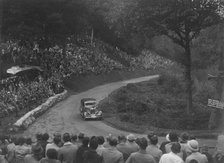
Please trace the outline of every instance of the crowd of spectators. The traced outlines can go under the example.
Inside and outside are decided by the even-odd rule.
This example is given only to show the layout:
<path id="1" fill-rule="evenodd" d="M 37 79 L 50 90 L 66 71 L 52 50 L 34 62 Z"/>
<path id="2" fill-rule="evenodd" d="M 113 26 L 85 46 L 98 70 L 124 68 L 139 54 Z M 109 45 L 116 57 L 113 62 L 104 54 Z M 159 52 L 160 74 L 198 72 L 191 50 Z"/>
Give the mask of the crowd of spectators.
<path id="1" fill-rule="evenodd" d="M 179 136 L 174 132 L 170 132 L 166 137 L 166 141 L 160 142 L 158 140 L 158 136 L 154 133 L 147 134 L 147 137 L 136 137 L 134 134 L 114 136 L 110 134 L 105 138 L 102 136 L 96 136 L 88 137 L 83 133 L 79 133 L 79 135 L 64 133 L 63 135 L 59 134 L 54 134 L 51 139 L 47 133 L 41 134 L 36 134 L 35 142 L 29 137 L 23 137 L 1 136 L 0 141 L 0 163 L 224 163 L 224 152 L 223 148 L 224 142 L 224 135 L 220 135 L 218 138 L 217 147 L 213 155 L 208 151 L 208 147 L 205 146 L 201 147 L 195 137 L 191 136 L 187 133 L 183 133 Z"/>

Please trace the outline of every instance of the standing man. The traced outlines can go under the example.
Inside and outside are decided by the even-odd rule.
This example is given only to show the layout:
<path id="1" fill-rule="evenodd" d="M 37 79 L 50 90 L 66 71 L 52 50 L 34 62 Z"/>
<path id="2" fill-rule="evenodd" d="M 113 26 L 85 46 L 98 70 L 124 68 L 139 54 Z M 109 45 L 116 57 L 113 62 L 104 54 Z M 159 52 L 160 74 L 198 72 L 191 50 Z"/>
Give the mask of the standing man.
<path id="1" fill-rule="evenodd" d="M 184 163 L 184 162 L 181 157 L 176 154 L 180 153 L 181 147 L 181 145 L 177 142 L 173 142 L 171 148 L 171 152 L 168 153 L 163 155 L 162 156 L 159 162 L 160 163 Z"/>
<path id="2" fill-rule="evenodd" d="M 77 146 L 71 143 L 71 138 L 69 133 L 65 133 L 63 136 L 64 145 L 58 150 L 58 158 L 61 163 L 76 163 L 76 155 L 78 148 Z"/>
<path id="3" fill-rule="evenodd" d="M 132 153 L 125 163 L 156 163 L 156 162 L 153 157 L 154 156 L 152 156 L 146 152 L 146 147 L 148 146 L 148 142 L 147 142 L 146 138 L 140 138 L 138 142 L 138 144 L 140 148 L 138 152 Z"/>
<path id="4" fill-rule="evenodd" d="M 117 144 L 118 142 L 117 138 L 112 136 L 109 140 L 109 147 L 105 149 L 102 153 L 103 163 L 124 163 L 123 154 L 116 149 Z"/>

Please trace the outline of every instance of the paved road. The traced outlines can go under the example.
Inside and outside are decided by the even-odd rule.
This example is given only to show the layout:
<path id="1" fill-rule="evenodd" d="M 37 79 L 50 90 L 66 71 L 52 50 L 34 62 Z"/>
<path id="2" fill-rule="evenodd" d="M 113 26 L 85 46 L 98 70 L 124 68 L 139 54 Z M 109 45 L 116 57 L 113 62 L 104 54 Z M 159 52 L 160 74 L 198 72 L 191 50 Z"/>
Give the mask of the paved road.
<path id="1" fill-rule="evenodd" d="M 44 133 L 46 132 L 52 135 L 55 133 L 64 133 L 66 132 L 78 134 L 78 133 L 83 132 L 89 136 L 98 135 L 106 136 L 110 133 L 115 135 L 124 134 L 128 134 L 127 132 L 116 129 L 109 126 L 100 121 L 84 121 L 80 116 L 79 112 L 80 100 L 85 97 L 94 97 L 99 101 L 106 97 L 113 91 L 117 89 L 130 83 L 134 83 L 138 82 L 145 81 L 159 77 L 156 75 L 154 76 L 150 76 L 133 79 L 125 81 L 118 82 L 107 84 L 93 88 L 84 92 L 73 95 L 53 107 L 46 113 L 42 116 L 32 125 L 25 131 L 24 130 L 24 135 L 33 137 L 37 133 Z M 199 140 L 204 144 L 209 144 L 210 146 L 214 146 L 215 142 L 214 140 Z"/>
<path id="2" fill-rule="evenodd" d="M 77 133 L 81 132 L 85 133 L 90 136 L 95 135 L 100 135 L 105 136 L 111 133 L 115 133 L 119 134 L 124 132 L 113 128 L 107 125 L 100 121 L 84 121 L 80 116 L 79 112 L 80 100 L 85 97 L 94 97 L 99 101 L 106 97 L 113 91 L 117 89 L 130 83 L 134 83 L 149 80 L 158 77 L 158 75 L 150 76 L 133 79 L 125 81 L 118 82 L 102 85 L 78 94 L 72 95 L 70 97 L 51 108 L 47 113 L 42 116 L 32 125 L 24 132 L 24 135 L 31 136 L 33 137 L 36 133 L 42 133 L 47 132 L 52 135 L 57 132 L 62 133 L 68 132 L 71 133 Z"/>

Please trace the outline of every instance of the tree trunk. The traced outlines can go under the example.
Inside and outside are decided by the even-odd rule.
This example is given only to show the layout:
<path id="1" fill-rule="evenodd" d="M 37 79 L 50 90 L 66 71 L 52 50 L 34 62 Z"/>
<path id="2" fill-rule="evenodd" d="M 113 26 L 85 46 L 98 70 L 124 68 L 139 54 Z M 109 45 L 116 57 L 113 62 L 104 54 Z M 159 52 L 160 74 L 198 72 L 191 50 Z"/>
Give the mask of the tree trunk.
<path id="1" fill-rule="evenodd" d="M 186 63 L 187 61 L 186 65 L 185 70 L 186 68 L 186 87 L 187 91 L 186 89 L 187 97 L 187 107 L 186 112 L 189 116 L 192 110 L 193 105 L 192 102 L 193 101 L 192 98 L 192 85 L 191 70 L 191 52 L 189 43 L 188 43 L 185 50 L 186 50 Z"/>

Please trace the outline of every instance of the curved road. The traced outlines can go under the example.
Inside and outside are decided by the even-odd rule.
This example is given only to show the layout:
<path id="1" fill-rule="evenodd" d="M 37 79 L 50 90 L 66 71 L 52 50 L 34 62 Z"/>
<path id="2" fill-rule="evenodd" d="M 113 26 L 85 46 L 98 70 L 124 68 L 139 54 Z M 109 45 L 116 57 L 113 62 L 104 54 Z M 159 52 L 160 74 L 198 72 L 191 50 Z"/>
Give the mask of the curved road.
<path id="1" fill-rule="evenodd" d="M 94 97 L 99 101 L 106 97 L 113 91 L 117 89 L 130 83 L 134 83 L 148 80 L 158 78 L 158 74 L 153 76 L 148 76 L 134 79 L 107 84 L 93 88 L 84 92 L 72 95 L 65 100 L 59 103 L 53 107 L 46 113 L 42 116 L 24 132 L 24 135 L 35 137 L 33 136 L 37 133 L 42 133 L 46 132 L 52 135 L 55 133 L 63 133 L 68 132 L 77 134 L 81 132 L 86 133 L 88 136 L 99 135 L 105 136 L 111 133 L 116 135 L 122 133 L 127 134 L 124 132 L 111 127 L 100 121 L 84 121 L 81 117 L 79 113 L 80 101 L 82 98 L 89 97 Z"/>
<path id="2" fill-rule="evenodd" d="M 124 81 L 116 82 L 95 87 L 91 89 L 84 92 L 69 96 L 68 98 L 54 106 L 47 112 L 36 120 L 36 122 L 29 127 L 26 131 L 24 131 L 23 135 L 34 137 L 36 133 L 44 133 L 46 132 L 50 134 L 51 138 L 54 133 L 60 133 L 62 134 L 66 132 L 71 133 L 77 134 L 82 132 L 89 136 L 99 135 L 102 136 L 106 136 L 111 133 L 111 134 L 116 135 L 123 134 L 127 135 L 129 132 L 122 131 L 109 126 L 104 123 L 100 121 L 84 121 L 81 117 L 79 113 L 80 101 L 82 98 L 89 97 L 94 97 L 99 101 L 103 99 L 109 95 L 113 91 L 117 89 L 130 83 L 135 83 L 149 80 L 153 79 L 158 78 L 158 74 L 153 76 L 148 76 Z M 216 141 L 212 140 L 201 139 L 199 140 L 200 144 L 207 144 L 210 146 L 214 146 Z M 159 139 L 164 139 L 163 137 Z"/>

